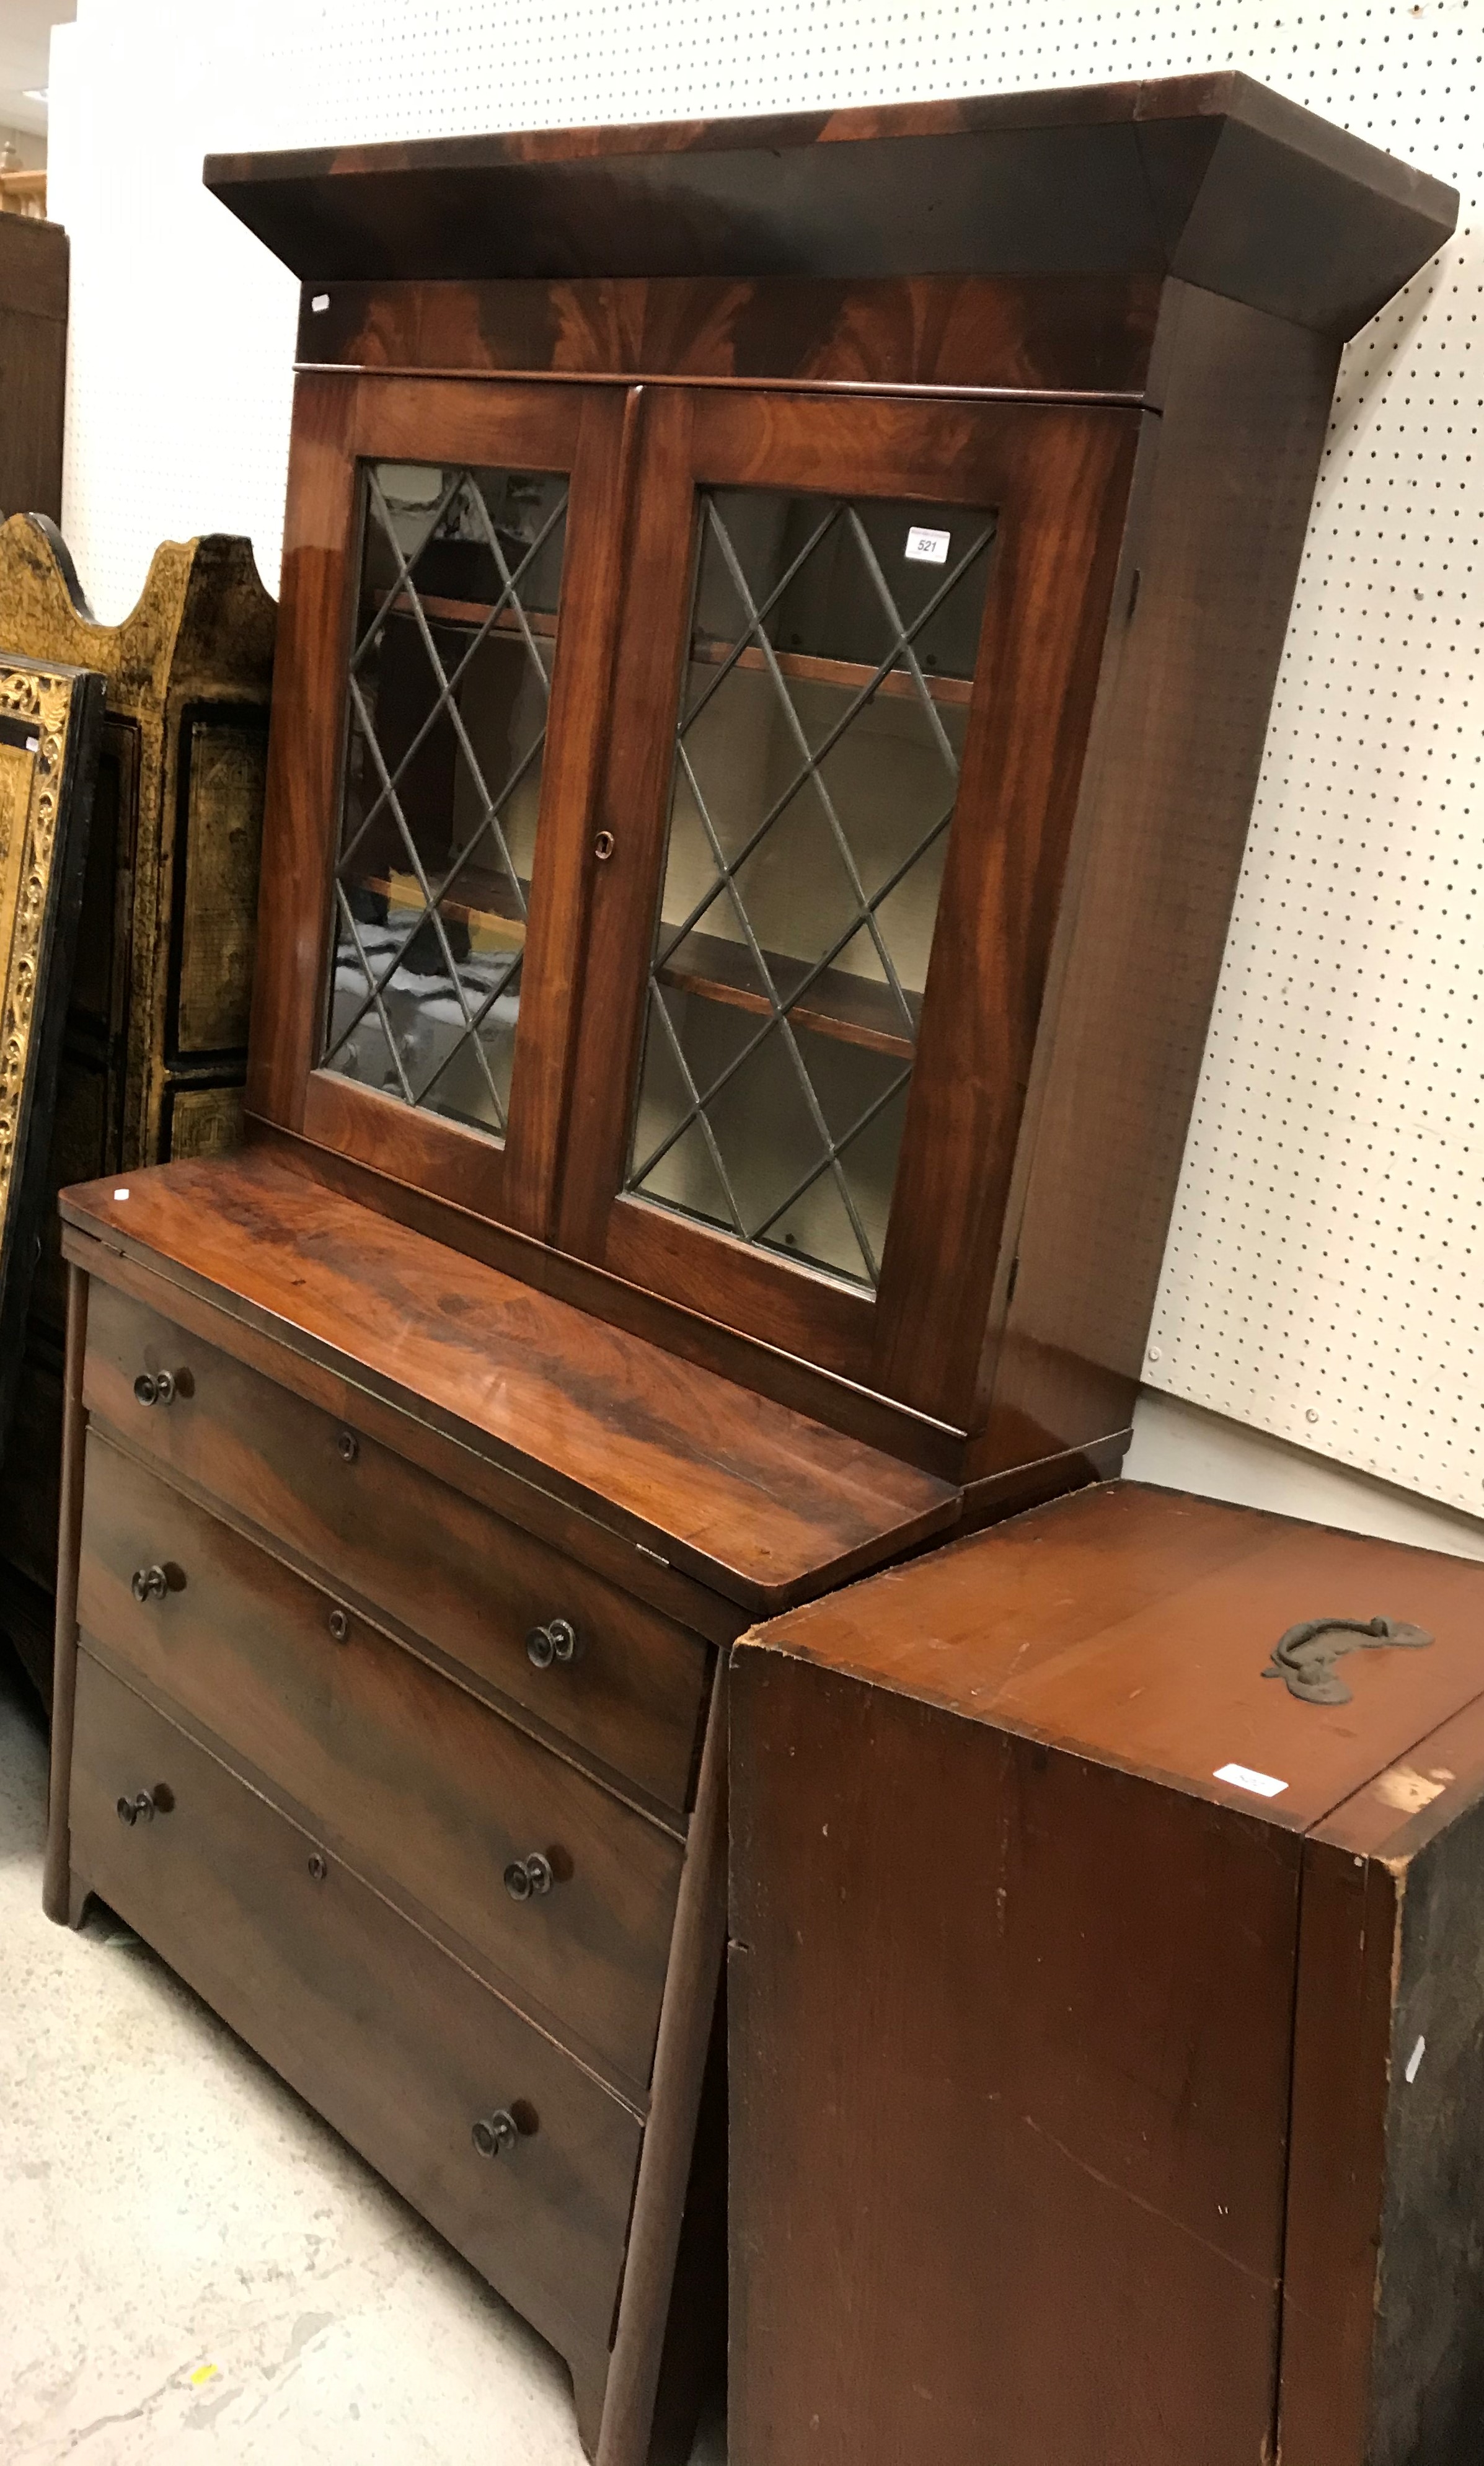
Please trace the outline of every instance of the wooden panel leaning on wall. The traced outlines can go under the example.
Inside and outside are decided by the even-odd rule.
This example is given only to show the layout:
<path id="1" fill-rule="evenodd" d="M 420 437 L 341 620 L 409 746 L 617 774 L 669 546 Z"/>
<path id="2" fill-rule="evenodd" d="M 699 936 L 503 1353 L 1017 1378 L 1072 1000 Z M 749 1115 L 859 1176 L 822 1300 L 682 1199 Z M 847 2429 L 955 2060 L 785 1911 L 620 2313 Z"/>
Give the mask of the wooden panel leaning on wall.
<path id="1" fill-rule="evenodd" d="M 5 410 L 0 421 L 0 514 L 30 511 L 58 519 L 60 512 L 69 281 L 69 243 L 61 226 L 15 213 L 0 213 L 0 385 Z M 27 648 L 0 630 L 0 645 Z M 51 654 L 52 645 L 34 645 L 42 656 Z"/>
<path id="2" fill-rule="evenodd" d="M 0 1468 L 5 1464 L 41 1222 L 52 1213 L 48 1167 L 64 1015 L 80 908 L 102 719 L 103 681 L 96 672 L 0 654 Z"/>
<path id="3" fill-rule="evenodd" d="M 68 1182 L 187 1155 L 226 1151 L 239 1140 L 253 969 L 267 722 L 277 613 L 244 539 L 217 536 L 159 548 L 135 610 L 117 626 L 93 620 L 65 544 L 49 522 L 19 512 L 0 528 L 0 646 L 99 670 L 107 684 L 101 751 L 59 1074 L 47 1197 L 0 1521 L 0 1620 L 44 1693 L 49 1692 L 59 1477 L 65 1289 L 55 1193 Z"/>

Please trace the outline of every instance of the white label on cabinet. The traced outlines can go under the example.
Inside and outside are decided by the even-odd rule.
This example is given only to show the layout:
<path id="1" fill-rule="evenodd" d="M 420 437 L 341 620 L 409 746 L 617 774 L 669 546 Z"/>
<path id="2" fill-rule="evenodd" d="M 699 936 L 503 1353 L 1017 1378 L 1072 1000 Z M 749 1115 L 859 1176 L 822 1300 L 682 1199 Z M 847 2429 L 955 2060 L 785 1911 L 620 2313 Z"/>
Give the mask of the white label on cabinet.
<path id="1" fill-rule="evenodd" d="M 940 565 L 946 564 L 951 542 L 951 532 L 913 527 L 909 528 L 905 555 L 910 560 Z"/>
<path id="2" fill-rule="evenodd" d="M 1273 1798 L 1287 1789 L 1287 1782 L 1234 1762 L 1228 1762 L 1215 1772 L 1213 1778 L 1265 1798 Z"/>

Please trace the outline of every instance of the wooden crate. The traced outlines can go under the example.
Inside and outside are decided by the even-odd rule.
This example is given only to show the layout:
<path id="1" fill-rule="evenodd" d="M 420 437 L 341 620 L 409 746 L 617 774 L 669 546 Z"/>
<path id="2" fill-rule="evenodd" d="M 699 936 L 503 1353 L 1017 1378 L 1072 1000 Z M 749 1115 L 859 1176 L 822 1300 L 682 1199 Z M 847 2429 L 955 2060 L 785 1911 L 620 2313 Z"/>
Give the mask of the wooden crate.
<path id="1" fill-rule="evenodd" d="M 732 1692 L 732 2415 L 733 2466 L 1447 2466 L 1475 2455 L 1484 2362 L 1484 1567 L 1132 1484 L 1089 1491 L 761 1627 L 735 1648 Z M 1348 1703 L 1300 1701 L 1267 1671 L 1271 1648 L 1297 1622 L 1341 1614 L 1413 1622 L 1432 1644 L 1354 1650 L 1337 1665 Z"/>

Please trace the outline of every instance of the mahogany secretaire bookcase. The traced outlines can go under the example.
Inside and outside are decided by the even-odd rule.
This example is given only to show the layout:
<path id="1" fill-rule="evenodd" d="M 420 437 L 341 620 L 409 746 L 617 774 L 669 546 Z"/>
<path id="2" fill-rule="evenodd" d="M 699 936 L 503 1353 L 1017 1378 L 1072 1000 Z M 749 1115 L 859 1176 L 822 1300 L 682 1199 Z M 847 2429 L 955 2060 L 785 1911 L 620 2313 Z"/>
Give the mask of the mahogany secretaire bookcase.
<path id="1" fill-rule="evenodd" d="M 177 1163 L 64 1199 L 73 1302 L 49 1907 L 61 1918 L 101 1892 L 452 2239 L 570 2360 L 584 2439 L 611 2466 L 683 2438 L 707 2273 L 697 2138 L 723 1933 L 720 1649 L 751 1623 L 945 1533 L 1113 1470 L 1120 1457 L 1340 347 L 1452 230 L 1453 193 L 1236 77 L 787 120 L 499 137 L 209 163 L 208 185 L 304 279 L 244 1155 Z"/>

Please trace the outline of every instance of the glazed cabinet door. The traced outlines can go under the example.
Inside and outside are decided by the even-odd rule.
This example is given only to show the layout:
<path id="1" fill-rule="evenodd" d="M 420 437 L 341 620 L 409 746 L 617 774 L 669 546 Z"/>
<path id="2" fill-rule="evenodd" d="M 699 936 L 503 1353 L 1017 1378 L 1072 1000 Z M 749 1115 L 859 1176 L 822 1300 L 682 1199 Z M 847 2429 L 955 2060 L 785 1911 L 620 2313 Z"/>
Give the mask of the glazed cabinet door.
<path id="1" fill-rule="evenodd" d="M 953 1424 L 966 1416 L 1001 1254 L 1001 1238 L 1123 526 L 1137 418 L 1114 409 L 674 390 L 651 399 L 636 488 L 584 996 L 559 1221 L 563 1244 L 627 1278 Z"/>
<path id="2" fill-rule="evenodd" d="M 622 390 L 315 372 L 301 378 L 285 533 L 283 601 L 262 869 L 261 937 L 249 1101 L 254 1112 L 397 1178 L 539 1236 L 549 1231 L 597 756 L 605 722 L 617 606 L 625 399 Z"/>

